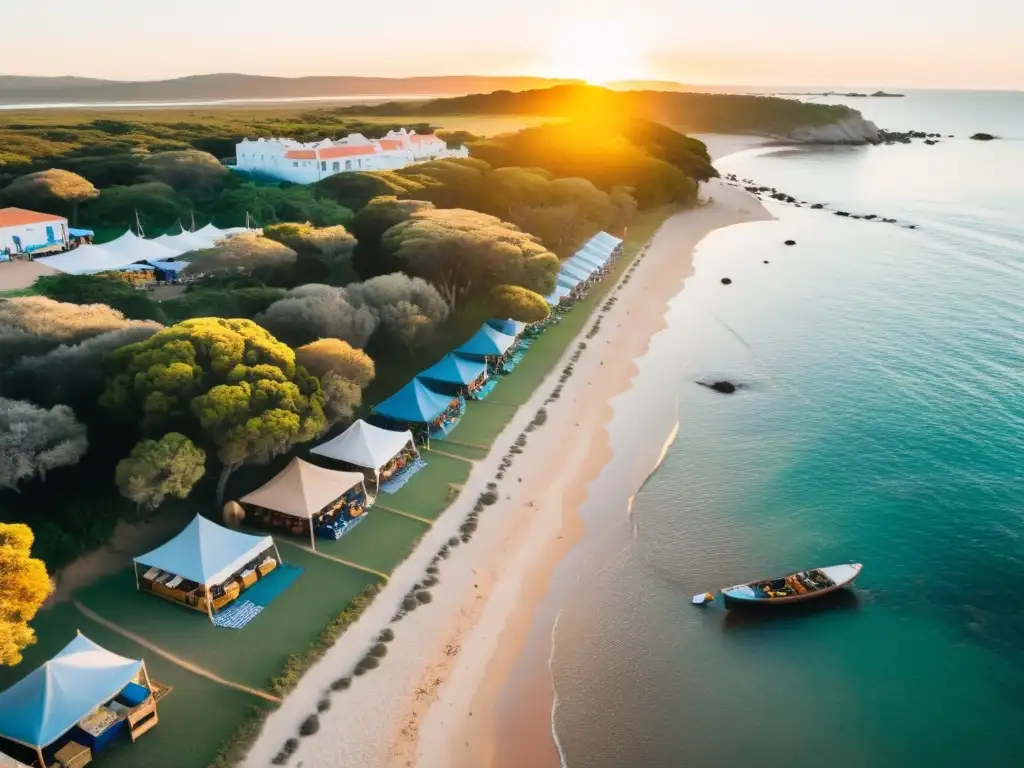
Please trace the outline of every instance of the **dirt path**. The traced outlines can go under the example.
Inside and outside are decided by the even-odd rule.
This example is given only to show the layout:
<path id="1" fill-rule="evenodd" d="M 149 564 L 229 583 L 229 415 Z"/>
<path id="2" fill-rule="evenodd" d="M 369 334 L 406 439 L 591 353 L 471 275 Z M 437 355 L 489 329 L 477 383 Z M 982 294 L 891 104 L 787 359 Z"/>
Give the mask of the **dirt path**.
<path id="1" fill-rule="evenodd" d="M 281 699 L 263 691 L 227 680 L 203 668 L 177 656 L 167 651 L 94 612 L 79 601 L 74 599 L 73 604 L 85 617 L 113 631 L 186 670 L 199 676 L 206 678 L 223 686 L 244 692 L 260 698 L 277 704 L 281 703 Z"/>

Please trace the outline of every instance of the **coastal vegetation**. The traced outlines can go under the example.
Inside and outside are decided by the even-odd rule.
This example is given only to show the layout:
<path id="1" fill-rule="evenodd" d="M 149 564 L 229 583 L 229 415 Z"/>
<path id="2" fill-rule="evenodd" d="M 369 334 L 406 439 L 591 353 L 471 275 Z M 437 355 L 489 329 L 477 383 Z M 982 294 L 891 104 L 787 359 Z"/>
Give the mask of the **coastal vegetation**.
<path id="1" fill-rule="evenodd" d="M 341 180 L 300 189 L 239 178 L 202 147 L 149 147 L 130 151 L 133 177 L 125 185 L 82 172 L 71 187 L 95 186 L 99 195 L 78 201 L 86 227 L 96 205 L 118 232 L 149 216 L 198 216 L 253 200 L 304 200 L 308 207 L 281 204 L 260 234 L 241 235 L 187 256 L 194 278 L 182 294 L 161 300 L 112 273 L 88 276 L 55 275 L 38 280 L 31 296 L 0 299 L 0 421 L 3 429 L 0 521 L 28 525 L 37 537 L 33 554 L 54 573 L 128 529 L 141 537 L 147 528 L 176 530 L 195 514 L 216 515 L 217 505 L 254 488 L 335 425 L 346 424 L 473 334 L 490 317 L 545 320 L 560 263 L 600 230 L 629 233 L 623 265 L 670 212 L 695 200 L 698 182 L 714 176 L 703 146 L 667 129 L 633 123 L 596 133 L 589 165 L 578 152 L 573 164 L 544 149 L 546 142 L 562 140 L 554 125 L 520 140 L 512 136 L 488 144 L 492 159 L 439 160 L 388 174 L 345 174 Z M 459 492 L 471 469 L 583 325 L 605 288 L 600 286 L 535 341 L 514 374 L 497 383 L 502 408 L 471 410 L 461 421 L 457 438 L 445 451 L 430 451 L 428 466 L 359 527 L 338 541 L 324 542 L 325 559 L 282 537 L 288 560 L 309 571 L 278 609 L 279 631 L 239 648 L 206 624 L 183 631 L 177 614 L 135 590 L 130 570 L 94 578 L 34 621 L 44 642 L 32 650 L 32 663 L 54 650 L 52 638 L 72 625 L 104 642 L 107 620 L 139 638 L 154 637 L 171 653 L 271 697 L 284 693 L 368 604 L 381 584 Z M 182 692 L 170 698 L 168 720 L 184 716 L 190 697 L 205 715 L 207 733 L 181 765 L 205 765 L 232 728 L 240 731 L 215 764 L 230 764 L 266 713 L 266 698 L 246 715 L 251 695 L 225 691 L 120 637 L 125 652 L 145 656 L 160 678 Z M 432 600 L 438 567 L 409 596 L 412 610 Z M 51 194 L 38 209 L 61 212 L 75 200 Z M 127 211 L 136 193 L 170 206 Z M 36 187 L 26 182 L 0 190 L 6 204 L 24 202 L 9 190 Z M 473 517 L 452 545 L 469 541 L 477 524 Z M 368 654 L 363 673 L 379 664 L 380 650 Z M 619 174 L 600 174 L 604 163 L 623 165 Z M 151 740 L 169 749 L 173 735 Z"/>

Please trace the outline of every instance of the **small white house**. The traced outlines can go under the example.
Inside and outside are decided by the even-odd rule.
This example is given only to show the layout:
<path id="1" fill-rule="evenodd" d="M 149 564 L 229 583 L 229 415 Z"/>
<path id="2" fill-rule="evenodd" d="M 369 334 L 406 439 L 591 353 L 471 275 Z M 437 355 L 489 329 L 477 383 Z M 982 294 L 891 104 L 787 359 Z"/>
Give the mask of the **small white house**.
<path id="1" fill-rule="evenodd" d="M 10 207 L 0 209 L 0 254 L 11 256 L 18 254 L 28 254 L 58 252 L 67 248 L 69 244 L 68 221 L 64 217 L 17 208 Z"/>
<path id="2" fill-rule="evenodd" d="M 236 167 L 240 170 L 301 184 L 312 183 L 335 174 L 346 172 L 392 170 L 433 159 L 452 157 L 469 157 L 469 152 L 465 146 L 449 151 L 445 142 L 433 134 L 421 135 L 403 129 L 390 132 L 382 139 L 369 139 L 361 134 L 353 134 L 338 140 L 324 139 L 318 142 L 303 143 L 284 138 L 261 138 L 253 141 L 246 139 L 236 145 Z"/>

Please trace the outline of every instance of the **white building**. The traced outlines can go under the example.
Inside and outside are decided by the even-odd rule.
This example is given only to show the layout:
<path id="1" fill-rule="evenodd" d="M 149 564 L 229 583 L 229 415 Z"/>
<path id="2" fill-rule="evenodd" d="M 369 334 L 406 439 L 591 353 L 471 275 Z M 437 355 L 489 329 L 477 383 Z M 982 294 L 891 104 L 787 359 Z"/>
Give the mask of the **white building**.
<path id="1" fill-rule="evenodd" d="M 246 139 L 236 145 L 236 169 L 301 184 L 309 184 L 341 172 L 392 170 L 432 159 L 470 156 L 465 146 L 449 151 L 445 142 L 433 134 L 421 135 L 403 129 L 390 132 L 382 139 L 369 139 L 359 133 L 337 140 L 324 139 L 318 142 L 303 143 L 283 138 L 258 139 L 253 141 Z"/>
<path id="2" fill-rule="evenodd" d="M 0 254 L 7 255 L 58 252 L 67 248 L 69 243 L 68 222 L 66 218 L 50 214 L 40 213 L 18 208 L 10 207 L 0 209 Z"/>

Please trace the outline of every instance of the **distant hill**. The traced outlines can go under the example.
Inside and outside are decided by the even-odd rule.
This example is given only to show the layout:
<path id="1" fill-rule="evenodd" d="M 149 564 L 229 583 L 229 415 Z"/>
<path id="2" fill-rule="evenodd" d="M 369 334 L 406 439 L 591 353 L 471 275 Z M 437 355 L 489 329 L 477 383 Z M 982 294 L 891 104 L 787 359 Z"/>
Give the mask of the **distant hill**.
<path id="1" fill-rule="evenodd" d="M 844 106 L 808 103 L 795 100 L 762 96 L 684 92 L 661 90 L 624 91 L 578 84 L 568 84 L 544 89 L 515 92 L 506 91 L 414 102 L 392 102 L 371 106 L 351 107 L 347 111 L 360 114 L 402 117 L 450 115 L 509 115 L 561 117 L 585 120 L 599 120 L 611 117 L 638 117 L 662 123 L 681 131 L 699 133 L 740 133 L 783 136 L 799 128 L 828 125 L 850 118 L 859 118 L 861 113 Z"/>
<path id="2" fill-rule="evenodd" d="M 358 77 L 315 77 L 283 78 L 224 73 L 192 76 L 167 80 L 127 82 L 71 77 L 44 77 L 0 76 L 0 104 L 28 104 L 60 101 L 82 103 L 238 99 L 284 99 L 365 96 L 391 97 L 404 96 L 451 96 L 500 90 L 518 91 L 579 82 L 574 80 L 526 77 L 448 76 L 400 78 Z"/>

